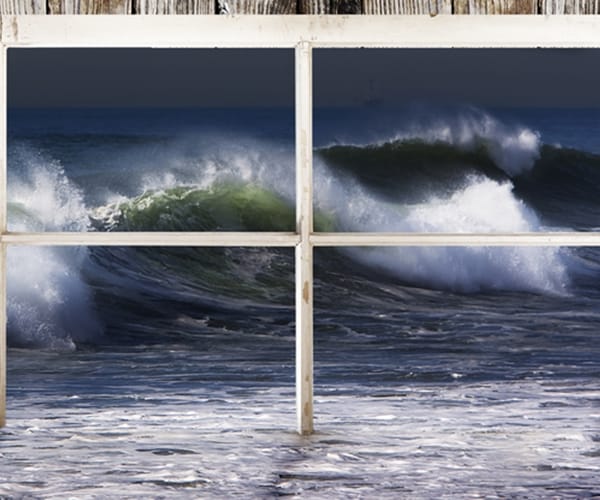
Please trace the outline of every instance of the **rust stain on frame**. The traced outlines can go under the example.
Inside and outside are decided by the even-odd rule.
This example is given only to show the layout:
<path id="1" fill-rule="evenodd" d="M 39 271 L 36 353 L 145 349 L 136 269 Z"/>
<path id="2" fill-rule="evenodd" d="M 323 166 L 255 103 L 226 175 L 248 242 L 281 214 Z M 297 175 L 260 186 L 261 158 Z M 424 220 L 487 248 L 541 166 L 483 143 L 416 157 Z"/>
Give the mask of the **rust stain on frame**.
<path id="1" fill-rule="evenodd" d="M 310 416 L 312 413 L 312 405 L 310 402 L 306 402 L 304 406 L 304 413 L 306 416 Z"/>
<path id="2" fill-rule="evenodd" d="M 303 298 L 304 302 L 308 304 L 309 302 L 309 296 L 310 292 L 309 283 L 308 281 L 305 281 L 303 287 Z"/>

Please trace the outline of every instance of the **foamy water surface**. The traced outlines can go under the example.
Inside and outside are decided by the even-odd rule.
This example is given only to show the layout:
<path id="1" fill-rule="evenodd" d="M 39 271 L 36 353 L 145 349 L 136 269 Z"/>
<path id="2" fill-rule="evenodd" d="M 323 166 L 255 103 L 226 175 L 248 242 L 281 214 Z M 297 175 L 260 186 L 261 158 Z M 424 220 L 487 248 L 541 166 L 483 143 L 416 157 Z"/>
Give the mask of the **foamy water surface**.
<path id="1" fill-rule="evenodd" d="M 315 436 L 303 437 L 296 434 L 291 368 L 259 363 L 228 363 L 229 369 L 211 381 L 207 370 L 199 367 L 197 381 L 190 375 L 195 364 L 222 366 L 226 359 L 163 346 L 145 351 L 58 354 L 9 351 L 9 425 L 0 432 L 0 493 L 9 498 L 224 498 L 270 498 L 285 495 L 316 498 L 592 498 L 600 495 L 598 486 L 600 443 L 600 394 L 597 383 L 587 379 L 550 382 L 543 379 L 498 382 L 427 384 L 419 383 L 369 387 L 356 382 L 320 387 L 317 374 Z M 187 366 L 188 380 L 181 378 L 182 366 Z"/>

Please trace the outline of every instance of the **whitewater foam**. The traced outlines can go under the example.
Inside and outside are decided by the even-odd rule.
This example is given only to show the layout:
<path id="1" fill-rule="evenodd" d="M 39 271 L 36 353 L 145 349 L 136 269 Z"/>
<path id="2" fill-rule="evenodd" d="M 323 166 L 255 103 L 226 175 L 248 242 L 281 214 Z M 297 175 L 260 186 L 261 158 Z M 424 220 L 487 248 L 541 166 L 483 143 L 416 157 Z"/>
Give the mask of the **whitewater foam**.
<path id="1" fill-rule="evenodd" d="M 86 209 L 81 190 L 68 179 L 60 163 L 54 160 L 45 158 L 39 153 L 23 147 L 17 153 L 15 170 L 18 175 L 13 175 L 12 164 L 9 173 L 9 229 L 13 231 L 85 231 L 88 223 Z M 24 208 L 29 216 L 26 220 L 10 215 L 11 205 Z"/>
<path id="2" fill-rule="evenodd" d="M 89 341 L 102 335 L 102 328 L 93 307 L 91 293 L 80 273 L 88 257 L 86 248 L 76 247 L 11 247 L 7 255 L 8 321 L 8 340 L 11 345 L 17 345 L 55 349 L 74 349 L 76 341 Z M 88 224 L 87 212 L 80 189 L 70 181 L 59 163 L 27 148 L 20 148 L 16 156 L 15 170 L 19 173 L 19 177 L 11 176 L 9 195 L 9 227 L 11 231 L 86 231 Z"/>
<path id="3" fill-rule="evenodd" d="M 514 233 L 540 231 L 541 224 L 533 210 L 515 196 L 511 182 L 499 182 L 480 176 L 471 176 L 466 179 L 464 187 L 445 198 L 433 195 L 419 204 L 392 203 L 367 190 L 352 179 L 334 179 L 321 161 L 317 170 L 316 195 L 319 209 L 335 214 L 342 231 L 380 232 L 405 232 L 488 233 L 501 232 Z M 484 289 L 505 290 L 523 290 L 547 293 L 565 294 L 569 283 L 566 263 L 560 249 L 511 247 L 505 248 L 463 247 L 451 248 L 358 248 L 345 250 L 354 259 L 406 281 L 419 285 L 468 292 Z"/>
<path id="4" fill-rule="evenodd" d="M 90 289 L 81 276 L 81 270 L 87 257 L 87 249 L 79 247 L 20 247 L 9 249 L 7 260 L 8 308 L 8 340 L 11 345 L 66 350 L 75 349 L 75 342 L 88 342 L 98 340 L 102 335 L 101 325 L 92 305 L 92 297 Z"/>
<path id="5" fill-rule="evenodd" d="M 420 232 L 450 232 L 454 233 L 477 232 L 506 232 L 510 233 L 540 231 L 540 223 L 535 213 L 523 201 L 516 198 L 513 192 L 513 185 L 509 182 L 499 182 L 477 176 L 469 176 L 466 181 L 464 188 L 460 189 L 447 198 L 433 196 L 425 203 L 409 206 L 397 230 Z"/>
<path id="6" fill-rule="evenodd" d="M 276 192 L 292 203 L 295 198 L 295 171 L 294 150 L 283 144 L 247 137 L 217 134 L 206 134 L 201 136 L 191 135 L 175 142 L 168 147 L 168 155 L 160 155 L 165 160 L 160 163 L 148 163 L 136 164 L 136 169 L 142 172 L 133 192 L 125 193 L 127 197 L 134 197 L 146 192 L 157 192 L 184 186 L 207 190 L 216 185 L 230 183 L 253 184 Z"/>

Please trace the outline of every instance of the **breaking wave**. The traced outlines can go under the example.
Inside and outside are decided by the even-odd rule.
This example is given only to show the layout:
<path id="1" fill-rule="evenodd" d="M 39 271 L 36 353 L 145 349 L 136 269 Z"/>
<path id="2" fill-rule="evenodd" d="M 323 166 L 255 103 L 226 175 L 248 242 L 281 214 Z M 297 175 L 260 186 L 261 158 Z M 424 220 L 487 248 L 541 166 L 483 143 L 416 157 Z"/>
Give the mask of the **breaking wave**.
<path id="1" fill-rule="evenodd" d="M 570 228 L 585 229 L 591 213 L 600 213 L 600 202 L 593 187 L 600 184 L 600 156 L 542 144 L 540 133 L 521 127 L 510 127 L 482 113 L 476 117 L 405 127 L 385 140 L 364 145 L 333 145 L 315 150 L 315 225 L 317 231 L 464 232 L 524 232 Z M 24 141 L 12 146 L 10 161 L 9 227 L 13 231 L 293 231 L 295 226 L 294 149 L 243 137 L 236 140 L 211 138 L 165 144 L 158 155 L 153 141 L 137 141 L 125 157 L 115 148 L 111 168 L 92 174 L 84 169 L 67 173 L 60 162 Z M 216 311 L 242 310 L 270 302 L 277 308 L 290 304 L 289 283 L 293 281 L 293 255 L 276 249 L 145 249 L 12 247 L 9 253 L 9 342 L 13 345 L 71 348 L 80 342 L 95 342 L 102 338 L 108 310 L 97 304 L 112 292 L 123 298 L 122 315 L 139 307 L 150 296 L 164 301 L 166 288 L 172 298 Z M 461 292 L 484 290 L 565 294 L 569 288 L 571 260 L 566 250 L 551 248 L 352 248 L 337 252 L 355 266 L 376 271 L 405 285 Z M 580 201 L 588 217 L 580 217 L 565 205 L 573 198 Z"/>

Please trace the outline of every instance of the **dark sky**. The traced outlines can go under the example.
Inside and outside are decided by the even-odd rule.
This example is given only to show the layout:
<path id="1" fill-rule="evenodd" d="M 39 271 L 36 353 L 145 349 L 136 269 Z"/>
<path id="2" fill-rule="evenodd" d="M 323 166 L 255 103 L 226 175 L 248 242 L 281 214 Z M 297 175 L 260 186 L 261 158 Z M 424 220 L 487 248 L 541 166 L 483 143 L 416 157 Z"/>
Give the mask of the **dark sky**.
<path id="1" fill-rule="evenodd" d="M 294 51 L 288 49 L 8 49 L 9 105 L 17 107 L 63 106 L 92 107 L 149 106 L 164 107 L 197 106 L 233 107 L 246 106 L 294 106 Z M 447 104 L 466 103 L 482 106 L 535 106 L 600 107 L 600 49 L 314 49 L 315 106 L 343 106 L 360 104 L 373 100 L 392 105 L 419 103 Z"/>

